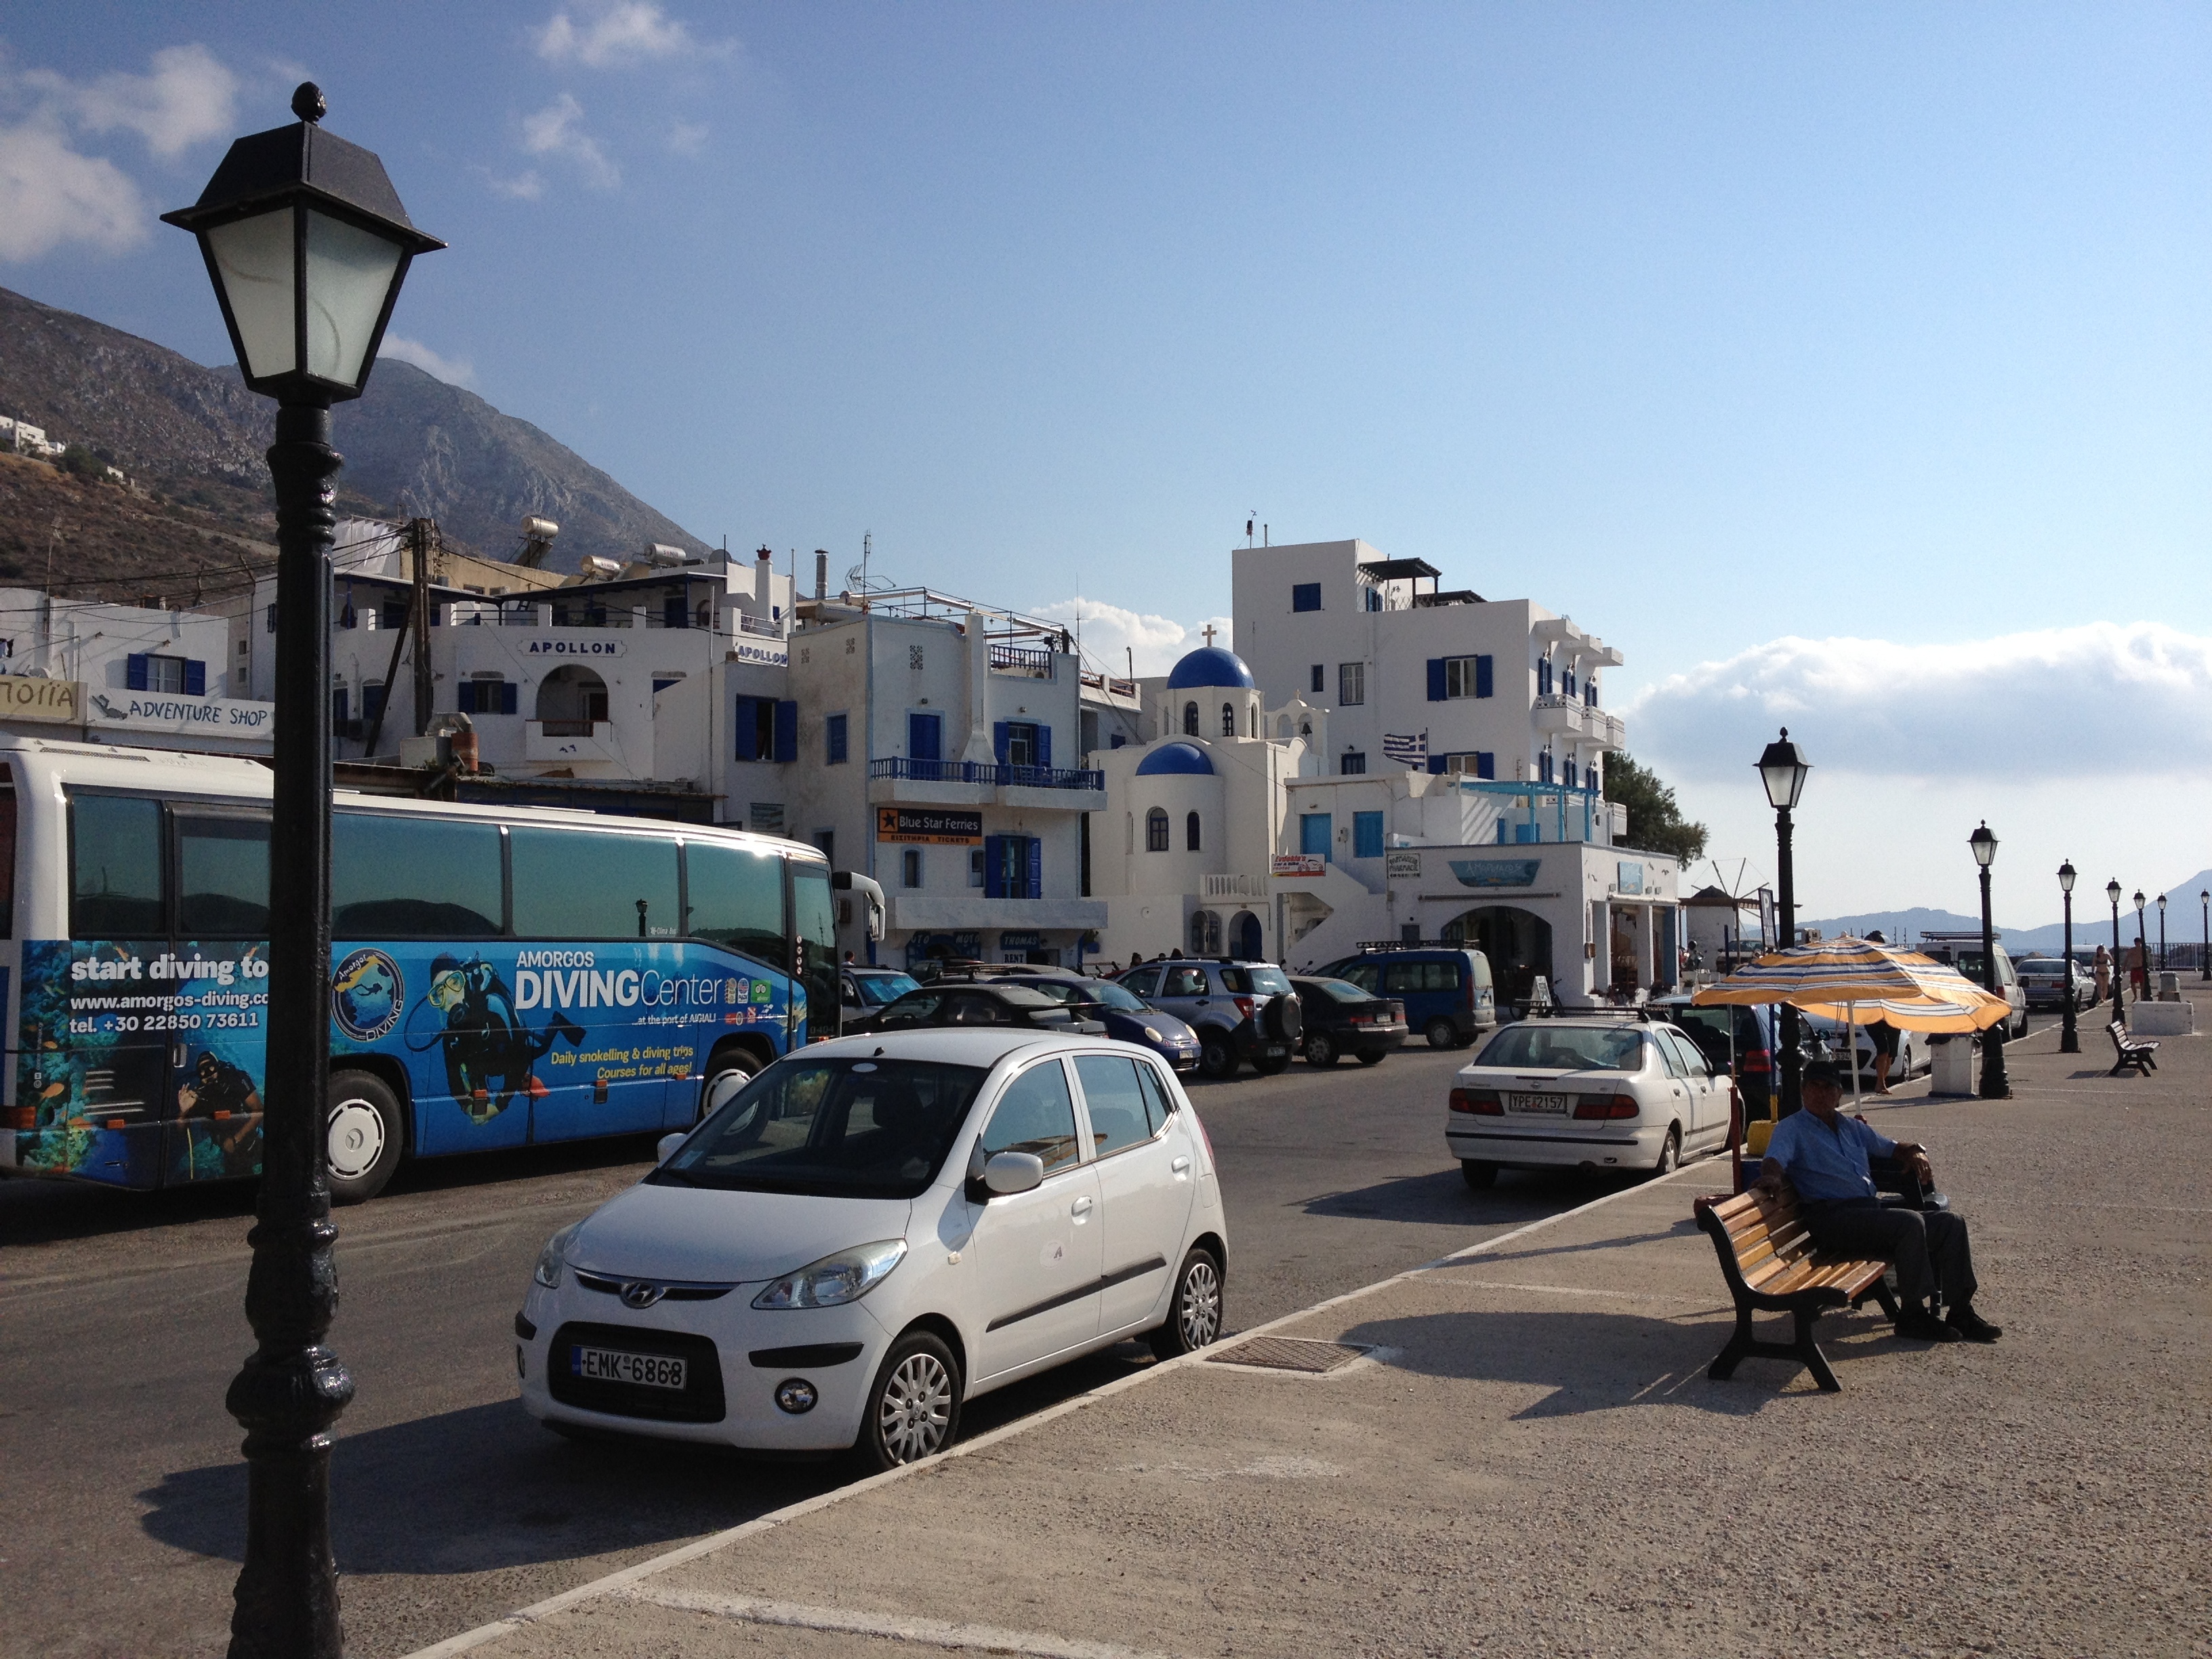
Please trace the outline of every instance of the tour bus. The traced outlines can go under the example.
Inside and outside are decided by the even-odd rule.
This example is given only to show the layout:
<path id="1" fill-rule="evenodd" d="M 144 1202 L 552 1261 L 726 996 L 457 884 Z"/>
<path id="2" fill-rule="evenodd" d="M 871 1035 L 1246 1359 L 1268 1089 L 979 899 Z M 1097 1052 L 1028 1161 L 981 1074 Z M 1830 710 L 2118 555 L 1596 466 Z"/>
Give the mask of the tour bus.
<path id="1" fill-rule="evenodd" d="M 812 1036 L 836 1036 L 839 1005 L 832 872 L 817 849 L 773 836 L 562 810 L 428 803 L 341 791 L 333 795 L 329 1182 L 340 1202 L 372 1197 L 404 1156 L 429 1157 L 686 1127 L 752 1073 Z M 0 1104 L 0 1175 L 55 1176 L 146 1190 L 258 1173 L 268 992 L 270 770 L 247 760 L 0 737 L 1 1029 L 18 1033 Z"/>

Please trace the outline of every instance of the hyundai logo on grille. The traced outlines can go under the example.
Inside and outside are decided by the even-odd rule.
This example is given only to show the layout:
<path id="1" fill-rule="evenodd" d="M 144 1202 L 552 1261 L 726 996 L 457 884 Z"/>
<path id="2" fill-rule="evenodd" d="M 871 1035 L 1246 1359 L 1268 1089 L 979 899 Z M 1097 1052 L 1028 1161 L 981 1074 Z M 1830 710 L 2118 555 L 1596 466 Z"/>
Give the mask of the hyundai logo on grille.
<path id="1" fill-rule="evenodd" d="M 629 1281 L 621 1285 L 620 1298 L 626 1307 L 641 1310 L 653 1306 L 665 1295 L 665 1287 L 659 1284 L 645 1281 Z"/>

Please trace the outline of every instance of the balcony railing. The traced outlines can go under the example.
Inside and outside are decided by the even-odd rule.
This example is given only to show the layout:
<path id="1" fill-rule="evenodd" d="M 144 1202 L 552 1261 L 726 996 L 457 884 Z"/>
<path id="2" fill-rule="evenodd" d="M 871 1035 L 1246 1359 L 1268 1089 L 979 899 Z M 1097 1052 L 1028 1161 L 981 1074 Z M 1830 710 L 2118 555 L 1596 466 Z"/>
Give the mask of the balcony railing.
<path id="1" fill-rule="evenodd" d="M 744 633 L 764 637 L 779 639 L 783 636 L 780 622 L 757 617 L 747 612 L 738 611 L 734 613 L 739 630 Z"/>
<path id="2" fill-rule="evenodd" d="M 887 757 L 870 760 L 869 777 L 993 787 L 1005 787 L 1103 791 L 1103 770 L 996 764 L 986 763 Z"/>
<path id="3" fill-rule="evenodd" d="M 1053 675 L 1053 654 L 1049 650 L 1016 647 L 994 643 L 989 646 L 989 665 L 992 671 L 1049 680 Z"/>
<path id="4" fill-rule="evenodd" d="M 1207 899 L 1221 899 L 1266 897 L 1267 890 L 1264 880 L 1240 874 L 1209 874 L 1202 878 L 1203 896 Z"/>
<path id="5" fill-rule="evenodd" d="M 1138 692 L 1137 681 L 1109 677 L 1097 671 L 1080 671 L 1080 681 L 1085 687 L 1102 690 L 1112 696 L 1134 697 Z"/>

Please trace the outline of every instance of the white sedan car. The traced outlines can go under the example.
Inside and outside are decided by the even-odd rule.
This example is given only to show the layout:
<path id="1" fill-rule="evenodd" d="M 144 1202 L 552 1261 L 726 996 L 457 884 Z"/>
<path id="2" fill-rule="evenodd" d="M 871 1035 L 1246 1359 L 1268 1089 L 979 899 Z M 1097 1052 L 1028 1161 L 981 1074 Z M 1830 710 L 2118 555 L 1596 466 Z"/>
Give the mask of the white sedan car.
<path id="1" fill-rule="evenodd" d="M 1694 1041 L 1672 1024 L 1601 1016 L 1534 1020 L 1504 1026 L 1455 1077 L 1447 1117 L 1447 1143 L 1472 1188 L 1492 1187 L 1500 1168 L 1638 1169 L 1668 1174 L 1686 1157 L 1723 1151 L 1729 1142 L 1734 1085 L 1725 1075 L 1714 1075 Z"/>
<path id="2" fill-rule="evenodd" d="M 872 1467 L 887 1468 L 939 1451 L 954 1439 L 963 1401 L 1121 1340 L 1145 1334 L 1164 1357 L 1210 1344 L 1220 1333 L 1227 1237 L 1209 1139 L 1172 1073 L 1145 1050 L 1111 1040 L 994 1028 L 930 1030 L 854 1037 L 808 1047 L 761 1072 L 688 1134 L 666 1139 L 661 1163 L 645 1180 L 546 1243 L 515 1328 L 521 1397 L 529 1412 L 556 1430 L 623 1431 L 781 1452 L 855 1449 Z"/>

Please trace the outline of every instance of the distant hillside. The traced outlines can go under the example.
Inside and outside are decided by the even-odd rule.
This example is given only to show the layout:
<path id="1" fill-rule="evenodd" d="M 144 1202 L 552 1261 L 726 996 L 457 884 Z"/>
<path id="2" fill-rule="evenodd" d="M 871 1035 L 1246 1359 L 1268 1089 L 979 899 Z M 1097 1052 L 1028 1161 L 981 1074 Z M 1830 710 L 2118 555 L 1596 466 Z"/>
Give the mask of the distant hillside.
<path id="1" fill-rule="evenodd" d="M 145 494 L 138 498 L 109 486 L 68 483 L 74 501 L 56 504 L 51 489 L 0 489 L 0 562 L 37 581 L 60 514 L 60 544 L 88 550 L 81 568 L 57 568 L 58 580 L 127 582 L 134 559 L 152 574 L 203 562 L 202 532 L 264 543 L 273 532 L 264 455 L 273 428 L 273 404 L 246 391 L 234 367 L 210 368 L 138 337 L 0 288 L 0 411 L 45 427 L 52 441 L 81 444 L 131 476 Z M 706 544 L 541 430 L 405 363 L 386 358 L 377 366 L 366 396 L 335 410 L 335 441 L 348 462 L 339 483 L 343 507 L 377 516 L 433 516 L 447 539 L 496 556 L 512 550 L 520 517 L 538 513 L 562 525 L 553 562 L 571 569 L 582 556 L 629 556 L 651 541 L 703 551 Z M 164 551 L 162 519 L 191 523 L 191 534 Z"/>

